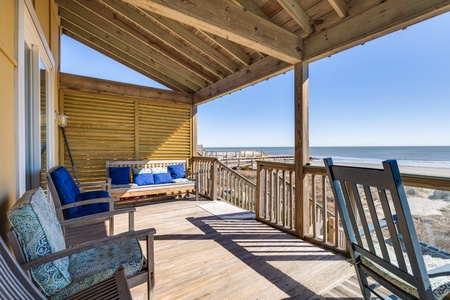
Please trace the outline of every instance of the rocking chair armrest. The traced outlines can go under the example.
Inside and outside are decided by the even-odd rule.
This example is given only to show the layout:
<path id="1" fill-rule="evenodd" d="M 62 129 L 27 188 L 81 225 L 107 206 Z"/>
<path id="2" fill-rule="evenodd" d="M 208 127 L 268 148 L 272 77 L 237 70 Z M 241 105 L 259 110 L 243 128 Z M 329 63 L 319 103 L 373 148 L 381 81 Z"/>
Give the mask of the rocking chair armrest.
<path id="1" fill-rule="evenodd" d="M 435 277 L 446 276 L 450 275 L 450 264 L 448 264 L 446 265 L 432 269 L 429 271 L 428 272 L 428 276 L 431 278 Z"/>
<path id="2" fill-rule="evenodd" d="M 91 199 L 79 201 L 72 203 L 63 205 L 57 208 L 60 210 L 61 210 L 78 206 L 96 203 L 113 203 L 119 201 L 119 198 L 117 197 L 104 197 L 106 198 L 101 198 Z"/>
<path id="3" fill-rule="evenodd" d="M 21 264 L 22 269 L 27 270 L 58 259 L 62 258 L 91 249 L 100 247 L 109 244 L 134 238 L 143 238 L 153 236 L 157 231 L 153 228 L 152 228 L 142 230 L 126 232 L 118 235 L 95 240 L 76 245 L 66 249 L 29 261 Z"/>
<path id="4" fill-rule="evenodd" d="M 60 223 L 63 228 L 77 227 L 78 226 L 93 223 L 98 221 L 103 220 L 116 215 L 123 214 L 127 213 L 131 215 L 129 217 L 134 223 L 134 212 L 137 210 L 133 207 L 129 208 L 117 209 L 116 210 L 105 212 L 89 215 L 75 218 L 62 221 Z"/>

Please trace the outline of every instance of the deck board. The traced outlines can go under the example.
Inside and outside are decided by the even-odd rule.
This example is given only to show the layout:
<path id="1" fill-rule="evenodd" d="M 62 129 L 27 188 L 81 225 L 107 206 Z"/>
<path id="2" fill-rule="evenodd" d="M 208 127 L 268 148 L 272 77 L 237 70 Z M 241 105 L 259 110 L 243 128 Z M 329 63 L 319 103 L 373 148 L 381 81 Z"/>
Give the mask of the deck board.
<path id="1" fill-rule="evenodd" d="M 197 201 L 179 199 L 175 200 L 155 201 L 149 205 L 137 207 L 135 218 L 135 230 L 153 227 L 158 231 L 155 237 L 155 267 L 156 287 L 155 294 L 158 299 L 351 299 L 338 296 L 339 289 L 335 288 L 350 279 L 354 273 L 353 267 L 341 256 L 316 246 L 255 220 L 225 221 L 197 206 L 211 201 L 203 200 Z M 70 230 L 66 233 L 68 244 L 76 243 L 81 239 L 92 239 L 106 235 L 107 227 L 103 224 L 97 224 L 94 229 Z M 127 231 L 127 216 L 116 217 L 115 233 Z M 145 299 L 146 285 L 141 285 L 132 289 L 133 299 Z M 353 286 L 353 290 L 357 293 L 359 288 Z M 344 290 L 349 288 L 343 285 Z M 326 298 L 318 295 L 327 295 Z"/>

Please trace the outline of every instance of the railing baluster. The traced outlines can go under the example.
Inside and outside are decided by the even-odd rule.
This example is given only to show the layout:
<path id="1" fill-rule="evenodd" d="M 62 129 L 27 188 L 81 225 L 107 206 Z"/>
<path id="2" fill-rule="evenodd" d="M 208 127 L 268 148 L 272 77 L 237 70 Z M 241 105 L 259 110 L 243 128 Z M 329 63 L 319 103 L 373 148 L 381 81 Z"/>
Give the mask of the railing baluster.
<path id="1" fill-rule="evenodd" d="M 328 239 L 327 228 L 327 217 L 328 213 L 327 208 L 326 186 L 326 181 L 324 176 L 322 176 L 322 201 L 323 205 L 322 212 L 323 216 L 322 217 L 322 230 L 323 242 L 326 243 Z"/>
<path id="2" fill-rule="evenodd" d="M 275 224 L 277 224 L 277 226 L 280 222 L 280 188 L 279 172 L 277 169 L 275 172 L 274 170 L 275 178 L 275 194 L 274 203 L 275 213 L 274 211 L 275 217 Z"/>
<path id="3" fill-rule="evenodd" d="M 316 221 L 317 223 L 316 217 L 316 213 L 317 213 L 316 209 L 317 205 L 316 192 L 317 192 L 316 179 L 316 175 L 312 174 L 312 210 L 311 208 L 312 214 L 312 235 L 315 239 L 317 236 L 317 226 Z"/>
<path id="4" fill-rule="evenodd" d="M 293 212 L 295 208 L 294 202 L 295 204 L 294 193 L 295 195 L 294 188 L 294 184 L 293 179 L 294 181 L 294 177 L 293 175 L 294 173 L 291 169 L 290 173 L 289 178 L 290 183 L 289 194 L 290 201 L 289 218 L 290 227 L 291 231 L 294 227 L 295 229 L 294 216 Z"/>
<path id="5" fill-rule="evenodd" d="M 283 185 L 282 210 L 282 224 L 285 228 L 287 225 L 287 201 L 286 180 L 286 170 L 282 170 L 282 179 Z"/>

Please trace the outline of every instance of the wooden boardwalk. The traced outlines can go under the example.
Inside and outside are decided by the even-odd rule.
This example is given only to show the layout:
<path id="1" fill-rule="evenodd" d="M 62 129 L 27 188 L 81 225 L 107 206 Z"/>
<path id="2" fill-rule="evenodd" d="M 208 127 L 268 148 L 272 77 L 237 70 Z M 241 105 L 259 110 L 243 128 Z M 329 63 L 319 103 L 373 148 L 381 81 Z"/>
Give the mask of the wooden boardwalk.
<path id="1" fill-rule="evenodd" d="M 226 221 L 210 213 L 198 206 L 212 201 L 174 200 L 154 201 L 149 205 L 137 207 L 135 218 L 135 229 L 156 227 L 155 246 L 156 299 L 362 299 L 349 295 L 358 294 L 358 287 L 353 288 L 353 294 L 335 297 L 330 292 L 354 275 L 354 270 L 343 257 L 303 241 L 293 236 L 253 220 Z M 79 242 L 84 239 L 92 239 L 107 233 L 104 223 L 99 226 L 92 226 L 87 230 L 78 230 L 78 234 L 67 232 L 67 244 Z M 116 218 L 116 233 L 127 231 L 127 220 L 125 216 Z M 132 289 L 133 299 L 145 299 L 146 286 L 142 285 Z"/>

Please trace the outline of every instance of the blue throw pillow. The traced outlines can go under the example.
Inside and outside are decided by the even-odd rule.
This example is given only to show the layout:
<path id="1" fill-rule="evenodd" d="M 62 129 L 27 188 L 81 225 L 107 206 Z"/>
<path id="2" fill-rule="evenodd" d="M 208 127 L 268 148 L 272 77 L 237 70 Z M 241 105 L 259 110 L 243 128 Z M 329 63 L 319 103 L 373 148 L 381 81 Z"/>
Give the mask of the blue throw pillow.
<path id="1" fill-rule="evenodd" d="M 130 167 L 110 167 L 109 170 L 109 175 L 111 179 L 111 184 L 116 184 L 114 185 L 121 184 L 129 184 L 130 176 Z"/>
<path id="2" fill-rule="evenodd" d="M 169 172 L 170 172 L 172 179 L 185 178 L 186 176 L 183 164 L 178 164 L 176 165 L 170 165 L 167 167 Z"/>
<path id="3" fill-rule="evenodd" d="M 154 184 L 154 174 L 150 173 L 139 173 L 134 175 L 134 181 L 138 186 L 149 185 Z"/>
<path id="4" fill-rule="evenodd" d="M 155 185 L 156 184 L 171 183 L 172 181 L 172 175 L 171 177 L 170 173 L 156 173 L 158 174 L 153 174 L 154 178 Z"/>

